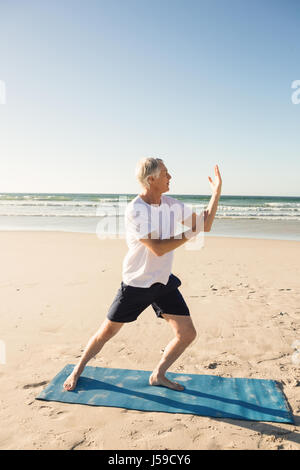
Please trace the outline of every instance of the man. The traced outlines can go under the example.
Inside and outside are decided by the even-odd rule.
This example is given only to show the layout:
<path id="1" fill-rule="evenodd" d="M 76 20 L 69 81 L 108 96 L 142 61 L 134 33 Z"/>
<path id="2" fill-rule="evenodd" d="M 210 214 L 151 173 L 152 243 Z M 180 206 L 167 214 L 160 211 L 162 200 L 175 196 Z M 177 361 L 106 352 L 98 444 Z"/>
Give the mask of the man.
<path id="1" fill-rule="evenodd" d="M 123 280 L 106 318 L 97 332 L 91 337 L 81 358 L 64 384 L 64 390 L 69 391 L 74 390 L 77 382 L 86 365 L 121 328 L 124 324 L 134 321 L 151 304 L 157 316 L 166 320 L 174 330 L 175 337 L 167 346 L 159 363 L 153 371 L 149 379 L 149 384 L 163 386 L 180 391 L 184 389 L 181 384 L 171 381 L 165 376 L 166 372 L 196 337 L 196 331 L 191 318 L 189 310 L 178 288 L 182 282 L 171 273 L 174 250 L 188 241 L 202 231 L 209 232 L 213 222 L 221 192 L 222 182 L 218 166 L 215 166 L 215 183 L 208 177 L 213 193 L 207 209 L 199 216 L 180 201 L 163 194 L 169 190 L 170 175 L 163 161 L 157 158 L 145 158 L 140 161 L 137 167 L 136 175 L 142 187 L 141 193 L 128 204 L 125 214 L 126 238 L 129 249 L 123 263 Z M 190 229 L 175 236 L 176 221 L 186 225 Z"/>

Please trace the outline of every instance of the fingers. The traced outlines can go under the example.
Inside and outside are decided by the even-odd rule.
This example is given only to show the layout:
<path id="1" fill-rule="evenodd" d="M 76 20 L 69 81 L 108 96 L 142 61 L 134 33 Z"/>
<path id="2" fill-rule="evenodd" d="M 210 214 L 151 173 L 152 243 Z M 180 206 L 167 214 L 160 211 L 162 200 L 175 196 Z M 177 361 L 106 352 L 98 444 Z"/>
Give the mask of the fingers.
<path id="1" fill-rule="evenodd" d="M 220 173 L 218 165 L 216 163 L 215 168 L 214 166 L 216 176 L 220 177 Z M 212 180 L 210 176 L 208 176 L 209 181 L 212 182 Z"/>
<path id="2" fill-rule="evenodd" d="M 216 175 L 219 179 L 221 182 L 221 177 L 218 165 L 215 165 L 215 173 Z"/>

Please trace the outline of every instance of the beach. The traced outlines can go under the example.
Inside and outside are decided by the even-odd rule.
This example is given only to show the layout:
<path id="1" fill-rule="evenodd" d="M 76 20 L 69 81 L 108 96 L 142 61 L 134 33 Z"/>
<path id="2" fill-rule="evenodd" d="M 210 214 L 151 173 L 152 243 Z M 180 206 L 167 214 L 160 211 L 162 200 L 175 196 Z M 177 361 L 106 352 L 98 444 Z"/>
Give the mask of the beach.
<path id="1" fill-rule="evenodd" d="M 0 231 L 1 272 L 0 339 L 5 348 L 5 358 L 0 365 L 1 394 L 0 399 L 0 449 L 222 449 L 299 449 L 300 397 L 300 365 L 293 358 L 293 342 L 300 339 L 300 245 L 299 241 L 243 238 L 215 237 L 210 232 L 201 250 L 188 250 L 183 246 L 176 250 L 172 272 L 182 280 L 180 290 L 188 305 L 198 334 L 196 340 L 170 368 L 170 372 L 219 375 L 225 377 L 243 377 L 279 380 L 294 415 L 295 425 L 131 410 L 39 401 L 34 399 L 66 364 L 75 364 L 90 337 L 98 328 L 105 317 L 121 282 L 122 261 L 127 251 L 125 239 L 99 239 L 95 234 L 52 231 Z M 88 365 L 104 367 L 152 370 L 160 358 L 162 350 L 172 338 L 172 331 L 165 321 L 158 319 L 149 306 L 136 321 L 125 326 Z"/>

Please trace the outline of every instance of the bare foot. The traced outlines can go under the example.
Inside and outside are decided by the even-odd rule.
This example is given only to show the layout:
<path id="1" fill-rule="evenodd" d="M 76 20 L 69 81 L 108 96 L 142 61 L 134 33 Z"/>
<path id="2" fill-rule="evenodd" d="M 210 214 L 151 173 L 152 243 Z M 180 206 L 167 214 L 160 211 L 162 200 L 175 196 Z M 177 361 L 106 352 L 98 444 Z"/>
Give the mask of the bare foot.
<path id="1" fill-rule="evenodd" d="M 175 390 L 180 391 L 184 390 L 185 387 L 176 382 L 173 382 L 168 379 L 163 375 L 160 375 L 160 376 L 154 373 L 153 372 L 149 379 L 149 384 L 151 385 L 164 386 L 171 389 Z"/>
<path id="2" fill-rule="evenodd" d="M 63 387 L 65 391 L 71 391 L 75 389 L 79 376 L 73 371 L 68 377 L 64 383 Z"/>

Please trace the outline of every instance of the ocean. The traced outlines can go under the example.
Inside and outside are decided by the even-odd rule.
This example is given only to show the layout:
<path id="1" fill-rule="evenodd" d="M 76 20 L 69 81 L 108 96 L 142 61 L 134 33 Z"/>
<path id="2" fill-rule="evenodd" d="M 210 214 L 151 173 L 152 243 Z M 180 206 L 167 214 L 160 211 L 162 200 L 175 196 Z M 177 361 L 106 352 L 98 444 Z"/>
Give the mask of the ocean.
<path id="1" fill-rule="evenodd" d="M 0 230 L 14 230 L 60 231 L 89 233 L 102 233 L 113 238 L 124 238 L 124 212 L 127 205 L 137 194 L 103 194 L 31 193 L 1 193 L 0 198 Z M 211 231 L 205 236 L 275 239 L 300 241 L 300 197 L 254 196 L 235 196 L 221 195 L 214 223 Z M 169 194 L 189 205 L 198 213 L 207 207 L 211 195 L 183 195 Z"/>

